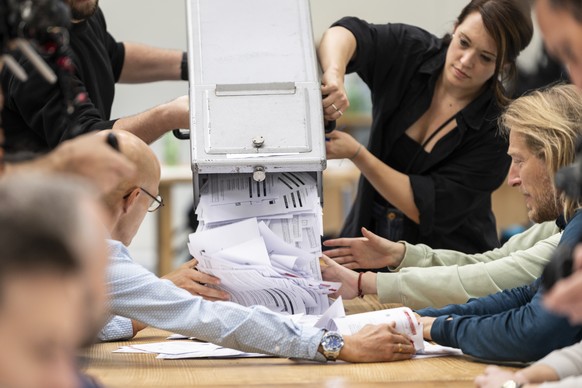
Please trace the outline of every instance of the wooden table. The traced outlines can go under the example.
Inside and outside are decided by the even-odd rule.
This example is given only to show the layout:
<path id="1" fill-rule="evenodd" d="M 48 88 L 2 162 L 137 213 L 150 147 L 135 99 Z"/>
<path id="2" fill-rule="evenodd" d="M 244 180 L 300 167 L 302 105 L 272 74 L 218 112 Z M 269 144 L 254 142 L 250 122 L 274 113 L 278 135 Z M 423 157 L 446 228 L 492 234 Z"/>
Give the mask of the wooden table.
<path id="1" fill-rule="evenodd" d="M 315 387 L 336 388 L 359 387 L 379 387 L 388 384 L 395 387 L 473 387 L 473 378 L 484 370 L 485 365 L 473 362 L 461 357 L 444 357 L 403 361 L 388 363 L 352 364 L 340 362 L 324 364 L 278 358 L 170 360 L 157 360 L 153 354 L 140 354 L 112 353 L 117 347 L 133 343 L 161 342 L 169 333 L 160 330 L 148 328 L 139 334 L 133 341 L 106 343 L 93 346 L 87 353 L 88 366 L 87 373 L 96 378 L 107 387 L 214 387 Z M 393 306 L 380 304 L 374 296 L 366 296 L 363 300 L 345 301 L 347 314 L 385 308 Z"/>

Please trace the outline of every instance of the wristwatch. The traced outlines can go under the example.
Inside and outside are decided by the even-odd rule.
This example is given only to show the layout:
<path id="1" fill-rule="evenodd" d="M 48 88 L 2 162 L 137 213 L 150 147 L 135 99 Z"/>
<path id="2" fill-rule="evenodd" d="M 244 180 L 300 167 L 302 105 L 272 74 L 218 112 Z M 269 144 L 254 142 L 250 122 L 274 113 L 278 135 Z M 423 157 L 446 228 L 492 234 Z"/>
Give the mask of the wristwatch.
<path id="1" fill-rule="evenodd" d="M 501 388 L 519 388 L 523 387 L 524 384 L 523 383 L 519 383 L 514 380 L 508 380 L 502 384 Z"/>
<path id="2" fill-rule="evenodd" d="M 321 343 L 322 353 L 328 361 L 336 361 L 344 345 L 344 341 L 342 336 L 339 332 L 333 331 L 328 331 L 322 336 Z"/>

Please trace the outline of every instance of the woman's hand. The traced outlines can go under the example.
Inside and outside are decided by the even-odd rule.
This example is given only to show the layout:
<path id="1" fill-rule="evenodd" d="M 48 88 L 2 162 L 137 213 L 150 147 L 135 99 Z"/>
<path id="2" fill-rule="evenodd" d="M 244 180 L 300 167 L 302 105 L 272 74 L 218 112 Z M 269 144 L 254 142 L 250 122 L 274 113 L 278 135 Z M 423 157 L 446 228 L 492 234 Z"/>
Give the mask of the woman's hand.
<path id="1" fill-rule="evenodd" d="M 326 135 L 327 140 L 326 143 L 326 149 L 327 159 L 339 159 L 344 158 L 353 159 L 359 152 L 359 148 L 363 146 L 350 135 L 344 132 L 335 130 Z"/>
<path id="2" fill-rule="evenodd" d="M 355 298 L 358 294 L 358 279 L 359 275 L 358 273 L 343 267 L 323 254 L 322 259 L 327 266 L 322 267 L 322 278 L 327 281 L 341 282 L 342 286 L 338 291 L 330 296 L 336 298 L 340 296 L 347 300 Z"/>
<path id="3" fill-rule="evenodd" d="M 337 248 L 324 251 L 326 255 L 338 263 L 350 269 L 356 269 L 360 268 L 371 269 L 390 267 L 396 267 L 400 264 L 404 257 L 405 249 L 405 245 L 401 243 L 396 243 L 381 237 L 369 231 L 365 228 L 361 229 L 363 237 L 359 238 L 340 238 L 327 240 L 323 242 L 324 246 Z"/>
<path id="4" fill-rule="evenodd" d="M 328 121 L 333 121 L 339 119 L 348 108 L 350 105 L 344 85 L 344 79 L 343 75 L 333 69 L 329 69 L 322 75 L 322 85 L 321 90 L 323 98 L 322 105 L 323 103 L 324 119 Z"/>

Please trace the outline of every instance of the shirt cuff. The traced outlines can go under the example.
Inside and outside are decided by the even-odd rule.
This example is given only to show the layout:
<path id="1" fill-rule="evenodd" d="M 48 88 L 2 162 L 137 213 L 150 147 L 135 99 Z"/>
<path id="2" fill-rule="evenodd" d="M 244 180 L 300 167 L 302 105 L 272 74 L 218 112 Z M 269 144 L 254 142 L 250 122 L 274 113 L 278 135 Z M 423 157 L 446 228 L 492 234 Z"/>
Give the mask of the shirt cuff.
<path id="1" fill-rule="evenodd" d="M 119 316 L 113 316 L 108 322 L 101 330 L 97 338 L 101 341 L 115 341 L 120 340 L 129 339 L 133 337 L 133 327 L 131 319 Z"/>

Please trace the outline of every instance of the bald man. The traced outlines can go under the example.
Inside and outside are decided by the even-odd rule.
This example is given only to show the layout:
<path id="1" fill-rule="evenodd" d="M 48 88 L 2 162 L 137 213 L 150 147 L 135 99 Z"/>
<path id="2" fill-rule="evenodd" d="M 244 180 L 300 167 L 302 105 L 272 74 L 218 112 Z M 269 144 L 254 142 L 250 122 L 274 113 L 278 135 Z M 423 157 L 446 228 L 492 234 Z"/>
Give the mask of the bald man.
<path id="1" fill-rule="evenodd" d="M 111 234 L 108 279 L 111 313 L 128 319 L 114 317 L 101 332 L 101 338 L 107 340 L 132 337 L 140 327 L 136 322 L 142 322 L 146 325 L 194 337 L 227 347 L 247 351 L 286 357 L 325 361 L 321 346 L 324 330 L 296 325 L 290 320 L 261 306 L 246 307 L 228 302 L 211 302 L 175 286 L 172 282 L 157 277 L 133 261 L 126 247 L 134 237 L 147 211 L 158 208 L 162 199 L 157 196 L 160 173 L 159 163 L 150 148 L 140 139 L 128 132 L 115 131 L 120 143 L 120 151 L 136 164 L 138 173 L 135 179 L 123 183 L 103 198 L 112 219 L 107 226 Z M 357 334 L 343 337 L 345 344 L 339 353 L 338 359 L 353 362 L 371 362 L 409 359 L 415 352 L 412 342 L 389 325 L 368 325 Z M 106 131 L 99 135 L 106 136 Z"/>

